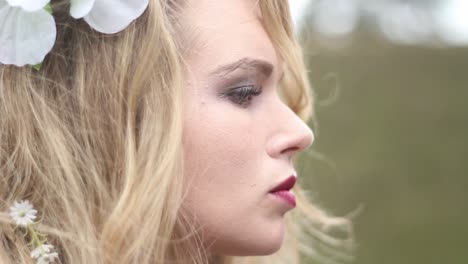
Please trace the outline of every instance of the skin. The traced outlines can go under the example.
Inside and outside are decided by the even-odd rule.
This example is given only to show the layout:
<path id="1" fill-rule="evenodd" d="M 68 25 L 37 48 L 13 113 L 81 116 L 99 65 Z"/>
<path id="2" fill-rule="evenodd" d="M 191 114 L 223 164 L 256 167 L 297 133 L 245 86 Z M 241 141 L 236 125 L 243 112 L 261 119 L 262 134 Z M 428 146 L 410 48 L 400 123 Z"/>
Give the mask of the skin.
<path id="1" fill-rule="evenodd" d="M 208 251 L 214 255 L 265 255 L 274 253 L 281 247 L 285 232 L 285 214 L 294 208 L 268 192 L 291 175 L 297 175 L 292 164 L 292 157 L 309 147 L 314 139 L 312 131 L 279 97 L 277 89 L 282 73 L 282 63 L 258 17 L 258 9 L 252 0 L 189 0 L 183 16 L 185 25 L 190 25 L 186 34 L 193 44 L 183 58 L 186 62 L 184 96 L 184 128 L 185 174 L 187 181 L 187 191 L 183 209 L 193 218 L 193 222 L 198 226 Z M 253 88 L 261 89 L 261 94 L 248 96 L 238 91 Z M 240 60 L 240 68 L 228 70 L 226 66 Z"/>

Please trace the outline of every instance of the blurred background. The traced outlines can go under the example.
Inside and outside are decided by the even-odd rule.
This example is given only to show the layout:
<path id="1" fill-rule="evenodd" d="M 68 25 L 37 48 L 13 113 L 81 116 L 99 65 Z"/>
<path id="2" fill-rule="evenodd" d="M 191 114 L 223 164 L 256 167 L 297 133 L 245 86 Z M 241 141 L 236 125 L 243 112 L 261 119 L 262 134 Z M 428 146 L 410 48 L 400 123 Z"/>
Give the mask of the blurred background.
<path id="1" fill-rule="evenodd" d="M 290 0 L 297 33 L 303 45 L 313 87 L 316 94 L 316 124 L 311 124 L 316 136 L 311 159 L 301 159 L 302 184 L 311 190 L 316 201 L 335 215 L 343 216 L 358 208 L 362 209 L 354 221 L 356 244 L 354 264 L 468 264 L 468 139 L 468 7 L 468 0 Z"/>

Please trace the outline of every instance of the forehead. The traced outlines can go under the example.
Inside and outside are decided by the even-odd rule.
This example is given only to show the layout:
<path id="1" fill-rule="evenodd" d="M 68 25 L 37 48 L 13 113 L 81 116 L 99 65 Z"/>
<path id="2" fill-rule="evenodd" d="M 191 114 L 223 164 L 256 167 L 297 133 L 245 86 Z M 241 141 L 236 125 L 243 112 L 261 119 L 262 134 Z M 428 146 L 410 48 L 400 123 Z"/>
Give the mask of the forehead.
<path id="1" fill-rule="evenodd" d="M 244 57 L 249 57 L 267 61 L 276 67 L 278 63 L 277 55 L 271 41 L 262 24 L 260 12 L 257 2 L 259 0 L 191 0 L 187 1 L 183 19 L 184 28 L 183 32 L 186 36 L 188 51 L 186 54 L 187 61 L 203 61 L 204 67 L 213 68 L 217 65 L 234 61 Z"/>

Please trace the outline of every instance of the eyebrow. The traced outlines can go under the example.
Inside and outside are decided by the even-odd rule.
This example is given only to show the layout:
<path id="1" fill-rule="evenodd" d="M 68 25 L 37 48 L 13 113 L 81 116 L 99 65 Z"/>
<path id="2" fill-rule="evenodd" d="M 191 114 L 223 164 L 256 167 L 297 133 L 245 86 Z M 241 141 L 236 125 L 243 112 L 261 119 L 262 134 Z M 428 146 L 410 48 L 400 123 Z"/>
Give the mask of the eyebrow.
<path id="1" fill-rule="evenodd" d="M 263 60 L 246 57 L 234 62 L 224 65 L 217 67 L 213 72 L 212 70 L 211 75 L 219 75 L 223 76 L 240 69 L 245 70 L 252 70 L 257 71 L 268 77 L 271 75 L 274 69 L 274 65 L 270 62 Z"/>

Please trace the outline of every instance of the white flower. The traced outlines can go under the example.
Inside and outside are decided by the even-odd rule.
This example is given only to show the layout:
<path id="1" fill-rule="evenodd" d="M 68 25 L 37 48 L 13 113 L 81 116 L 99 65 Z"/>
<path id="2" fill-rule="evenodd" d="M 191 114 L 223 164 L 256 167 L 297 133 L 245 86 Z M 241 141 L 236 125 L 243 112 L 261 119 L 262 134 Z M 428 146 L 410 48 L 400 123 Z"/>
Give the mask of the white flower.
<path id="1" fill-rule="evenodd" d="M 31 257 L 36 258 L 36 259 L 40 257 L 44 254 L 46 253 L 50 253 L 54 246 L 49 244 L 44 244 L 40 246 L 39 246 L 32 251 L 31 253 Z"/>
<path id="2" fill-rule="evenodd" d="M 53 253 L 45 253 L 38 259 L 37 260 L 37 264 L 48 264 L 54 262 L 57 257 L 58 259 L 58 254 L 55 252 L 51 252 Z"/>
<path id="3" fill-rule="evenodd" d="M 54 262 L 57 257 L 58 259 L 58 253 L 50 251 L 54 248 L 53 245 L 45 244 L 38 247 L 31 252 L 32 257 L 37 259 L 37 264 L 48 264 Z"/>
<path id="4" fill-rule="evenodd" d="M 70 14 L 77 19 L 82 18 L 94 29 L 99 32 L 107 34 L 113 34 L 123 30 L 136 19 L 141 16 L 148 6 L 150 0 L 71 0 L 71 5 Z"/>
<path id="5" fill-rule="evenodd" d="M 10 207 L 10 216 L 15 220 L 17 225 L 24 226 L 26 226 L 34 222 L 34 220 L 36 216 L 37 211 L 33 209 L 33 207 L 31 203 L 27 200 L 23 201 L 17 202 L 15 200 L 14 206 Z"/>
<path id="6" fill-rule="evenodd" d="M 88 14 L 94 6 L 95 0 L 71 0 L 71 4 L 70 13 L 73 18 L 77 19 L 82 18 Z"/>
<path id="7" fill-rule="evenodd" d="M 10 6 L 15 7 L 20 7 L 26 11 L 31 12 L 39 11 L 40 10 L 44 8 L 50 1 L 51 0 L 6 0 Z"/>
<path id="8" fill-rule="evenodd" d="M 33 9 L 34 5 L 28 5 L 33 2 L 42 2 L 41 7 L 44 0 L 0 0 L 0 64 L 12 64 L 21 67 L 27 64 L 34 65 L 41 63 L 46 55 L 50 52 L 55 42 L 56 36 L 56 26 L 53 16 L 43 9 L 33 12 L 26 11 L 23 7 Z M 9 3 L 18 4 L 18 7 L 13 6 Z"/>
<path id="9" fill-rule="evenodd" d="M 11 64 L 21 67 L 28 64 L 33 65 L 41 63 L 45 57 L 52 49 L 56 39 L 57 31 L 55 21 L 52 15 L 45 10 L 46 5 L 50 3 L 50 0 L 0 0 L 0 64 Z M 71 5 L 70 12 L 71 16 L 77 19 L 82 18 L 94 29 L 99 32 L 107 34 L 113 34 L 122 31 L 136 19 L 141 16 L 149 4 L 149 0 L 71 0 Z"/>

